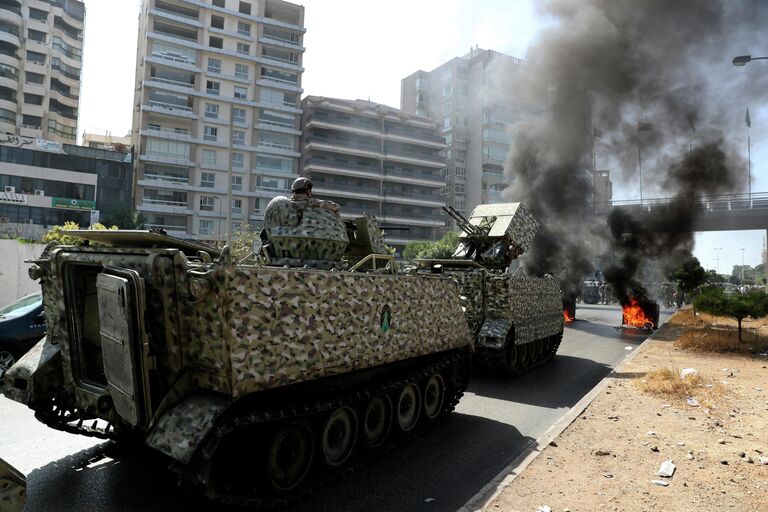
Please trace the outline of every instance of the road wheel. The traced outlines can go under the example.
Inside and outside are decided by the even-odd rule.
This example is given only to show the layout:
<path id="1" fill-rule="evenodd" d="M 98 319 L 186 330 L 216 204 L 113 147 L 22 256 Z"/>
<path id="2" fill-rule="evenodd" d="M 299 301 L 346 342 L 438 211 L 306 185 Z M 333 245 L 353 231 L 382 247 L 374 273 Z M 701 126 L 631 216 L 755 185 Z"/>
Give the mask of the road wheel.
<path id="1" fill-rule="evenodd" d="M 17 362 L 17 358 L 14 352 L 4 346 L 0 346 L 0 380 L 4 377 L 5 372 L 12 366 Z"/>
<path id="2" fill-rule="evenodd" d="M 392 419 L 392 405 L 390 400 L 386 395 L 382 394 L 370 399 L 367 403 L 363 412 L 363 438 L 367 446 L 374 448 L 382 445 L 386 440 L 390 431 Z"/>
<path id="3" fill-rule="evenodd" d="M 445 385 L 442 377 L 436 373 L 429 378 L 424 385 L 423 394 L 424 399 L 423 404 L 424 413 L 427 418 L 432 420 L 438 417 L 441 413 L 445 394 Z"/>
<path id="4" fill-rule="evenodd" d="M 397 423 L 400 430 L 404 432 L 411 431 L 416 425 L 419 417 L 421 406 L 420 394 L 417 386 L 410 383 L 404 386 L 399 393 L 396 401 Z"/>
<path id="5" fill-rule="evenodd" d="M 298 486 L 306 476 L 310 469 L 313 458 L 314 447 L 313 442 L 313 434 L 311 426 L 306 421 L 299 421 L 285 424 L 279 427 L 271 439 L 267 449 L 267 475 L 270 486 L 279 491 L 288 491 Z"/>
<path id="6" fill-rule="evenodd" d="M 528 367 L 531 363 L 532 347 L 531 349 L 532 343 L 525 343 L 520 345 L 517 345 L 517 347 L 520 352 L 520 369 L 524 369 Z"/>
<path id="7" fill-rule="evenodd" d="M 550 353 L 552 346 L 552 337 L 550 336 L 541 340 L 541 360 L 545 360 L 549 358 L 551 354 Z"/>
<path id="8" fill-rule="evenodd" d="M 354 411 L 349 407 L 344 406 L 337 409 L 327 416 L 322 429 L 321 446 L 321 450 L 324 461 L 329 466 L 334 467 L 339 466 L 347 460 L 352 452 L 356 441 L 357 425 L 357 417 Z"/>

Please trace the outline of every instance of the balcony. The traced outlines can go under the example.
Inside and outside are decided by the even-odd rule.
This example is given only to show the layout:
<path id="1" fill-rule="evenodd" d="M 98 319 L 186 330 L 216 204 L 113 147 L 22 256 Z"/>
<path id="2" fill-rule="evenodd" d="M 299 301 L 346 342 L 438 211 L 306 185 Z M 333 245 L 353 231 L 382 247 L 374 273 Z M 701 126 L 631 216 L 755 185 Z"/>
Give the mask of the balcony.
<path id="1" fill-rule="evenodd" d="M 188 159 L 181 158 L 176 155 L 158 154 L 149 153 L 147 154 L 143 154 L 139 156 L 140 160 L 145 161 L 168 164 L 183 167 L 194 167 L 196 164 Z"/>
<path id="2" fill-rule="evenodd" d="M 396 168 L 391 168 L 389 169 L 385 169 L 384 174 L 385 178 L 389 181 L 398 182 L 410 183 L 422 185 L 439 186 L 441 187 L 445 185 L 445 179 L 442 175 L 421 171 L 413 170 L 413 171 Z"/>
<path id="3" fill-rule="evenodd" d="M 171 11 L 164 8 L 160 8 L 158 4 L 155 8 L 149 9 L 148 13 L 164 19 L 182 24 L 186 24 L 197 28 L 201 28 L 204 26 L 199 20 L 199 16 L 193 16 L 190 14 L 182 14 L 178 12 Z"/>
<path id="4" fill-rule="evenodd" d="M 360 134 L 378 139 L 380 139 L 381 135 L 381 132 L 371 127 L 350 121 L 340 121 L 334 118 L 326 119 L 321 119 L 314 115 L 310 115 L 307 119 L 307 123 L 304 125 L 306 130 L 317 128 L 342 131 Z"/>
<path id="5" fill-rule="evenodd" d="M 337 183 L 333 183 L 317 182 L 313 188 L 313 194 L 321 195 L 327 197 L 340 197 L 362 199 L 374 201 L 383 201 L 379 188 L 342 185 Z"/>
<path id="6" fill-rule="evenodd" d="M 388 161 L 395 161 L 436 168 L 443 168 L 446 164 L 445 158 L 436 156 L 403 150 L 388 150 L 384 158 Z"/>
<path id="7" fill-rule="evenodd" d="M 181 133 L 170 129 L 165 129 L 145 128 L 140 130 L 140 135 L 171 140 L 194 143 L 198 143 L 201 141 L 191 136 L 189 132 L 185 133 Z"/>
<path id="8" fill-rule="evenodd" d="M 445 224 L 445 218 L 441 216 L 411 214 L 413 216 L 402 213 L 389 213 L 385 212 L 378 220 L 385 223 L 397 223 L 418 226 L 443 227 Z"/>
<path id="9" fill-rule="evenodd" d="M 146 112 L 151 112 L 185 118 L 186 119 L 199 119 L 199 115 L 195 114 L 192 107 L 184 106 L 168 103 L 158 101 L 150 100 L 148 105 L 142 105 L 142 109 Z"/>
<path id="10" fill-rule="evenodd" d="M 11 5 L 8 3 L 4 2 L 0 4 L 0 20 L 7 21 L 20 27 L 22 23 L 21 6 Z"/>
<path id="11" fill-rule="evenodd" d="M 159 213 L 170 213 L 186 215 L 191 215 L 194 213 L 188 206 L 187 202 L 173 201 L 157 199 L 151 199 L 143 198 L 142 203 L 138 205 L 137 210 L 141 211 Z"/>
<path id="12" fill-rule="evenodd" d="M 316 139 L 311 136 L 305 139 L 305 149 L 308 151 L 324 151 L 366 157 L 379 160 L 382 156 L 379 150 L 367 147 L 363 148 L 358 148 L 347 143 L 337 142 L 330 140 L 326 140 Z"/>
<path id="13" fill-rule="evenodd" d="M 383 179 L 378 162 L 373 166 L 361 166 L 343 162 L 338 162 L 331 160 L 324 160 L 313 158 L 307 158 L 304 163 L 304 172 L 310 172 L 314 171 L 323 172 L 327 172 L 333 174 L 339 174 L 380 180 Z"/>
<path id="14" fill-rule="evenodd" d="M 170 85 L 171 86 L 182 89 L 190 89 L 194 90 L 196 84 L 183 81 L 168 78 L 164 78 L 157 76 L 151 76 L 147 81 L 146 86 L 153 86 L 152 82 L 156 82 L 160 84 Z"/>

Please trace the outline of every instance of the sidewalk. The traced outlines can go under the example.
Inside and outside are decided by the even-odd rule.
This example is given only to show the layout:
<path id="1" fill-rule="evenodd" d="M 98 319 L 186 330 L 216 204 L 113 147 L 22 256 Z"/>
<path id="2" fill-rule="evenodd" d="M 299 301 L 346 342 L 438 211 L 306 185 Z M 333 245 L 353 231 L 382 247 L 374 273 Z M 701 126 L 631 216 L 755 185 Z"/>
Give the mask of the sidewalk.
<path id="1" fill-rule="evenodd" d="M 675 342 L 685 329 L 673 321 L 660 329 L 631 360 L 619 366 L 595 400 L 516 478 L 483 510 L 487 512 L 548 510 L 545 506 L 555 512 L 611 510 L 620 511 L 768 511 L 768 357 L 692 352 L 676 348 Z M 663 387 L 680 385 L 680 369 L 695 368 L 697 374 L 687 377 L 689 389 L 674 396 L 660 393 Z M 658 477 L 659 466 L 670 459 L 677 468 L 671 478 Z M 666 379 L 654 380 L 661 375 L 657 370 L 668 370 Z M 697 400 L 691 406 L 687 400 L 689 394 Z M 667 486 L 657 485 L 652 481 L 663 481 Z"/>

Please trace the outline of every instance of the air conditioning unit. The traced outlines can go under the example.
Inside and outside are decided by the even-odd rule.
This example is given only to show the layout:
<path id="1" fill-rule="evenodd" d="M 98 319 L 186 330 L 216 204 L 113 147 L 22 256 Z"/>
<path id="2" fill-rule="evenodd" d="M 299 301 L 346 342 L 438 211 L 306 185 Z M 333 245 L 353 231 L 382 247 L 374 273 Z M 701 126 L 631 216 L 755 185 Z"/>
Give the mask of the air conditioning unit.
<path id="1" fill-rule="evenodd" d="M 15 187 L 13 186 L 5 186 L 4 189 L 5 192 L 8 193 L 15 193 Z"/>
<path id="2" fill-rule="evenodd" d="M 44 190 L 36 189 L 34 192 L 35 195 L 38 196 L 45 196 L 45 192 Z"/>

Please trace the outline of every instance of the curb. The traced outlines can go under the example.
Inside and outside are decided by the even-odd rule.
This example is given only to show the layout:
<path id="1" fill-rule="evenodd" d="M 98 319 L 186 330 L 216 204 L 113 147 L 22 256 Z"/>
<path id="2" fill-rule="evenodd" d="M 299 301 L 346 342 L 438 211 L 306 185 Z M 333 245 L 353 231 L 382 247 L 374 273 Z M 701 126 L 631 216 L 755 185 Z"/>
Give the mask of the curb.
<path id="1" fill-rule="evenodd" d="M 561 418 L 556 422 L 537 440 L 536 444 L 529 447 L 500 472 L 464 505 L 456 512 L 480 512 L 496 498 L 539 456 L 549 443 L 560 435 L 602 392 L 623 365 L 633 360 L 647 342 L 654 339 L 661 328 L 649 336 L 630 354 L 623 360 L 602 380 L 593 388 Z"/>

